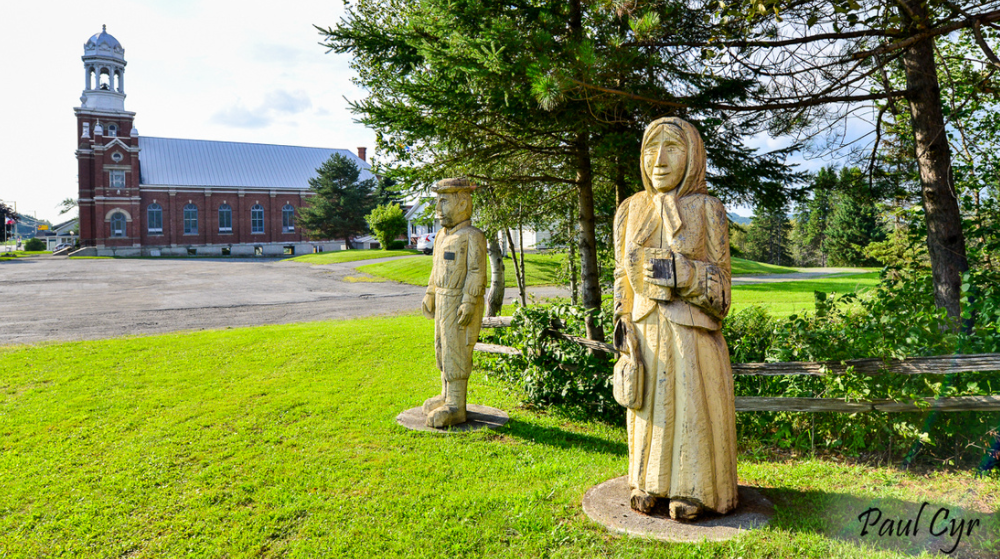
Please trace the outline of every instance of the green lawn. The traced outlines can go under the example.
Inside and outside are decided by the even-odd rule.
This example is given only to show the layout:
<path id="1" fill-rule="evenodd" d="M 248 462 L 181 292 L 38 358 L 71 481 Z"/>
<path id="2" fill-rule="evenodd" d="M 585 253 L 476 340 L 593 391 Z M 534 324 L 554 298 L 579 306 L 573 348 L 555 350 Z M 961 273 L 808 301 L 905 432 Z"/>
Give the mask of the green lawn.
<path id="1" fill-rule="evenodd" d="M 731 258 L 731 272 L 733 276 L 764 274 L 773 274 L 794 273 L 800 271 L 800 269 L 774 265 L 738 258 Z"/>
<path id="2" fill-rule="evenodd" d="M 307 254 L 287 259 L 284 261 L 297 262 L 303 262 L 318 265 L 357 261 L 390 257 L 422 254 L 420 251 L 408 249 L 396 250 L 366 249 L 352 249 L 354 250 L 332 251 L 319 253 Z"/>
<path id="3" fill-rule="evenodd" d="M 841 294 L 862 290 L 878 284 L 878 272 L 870 272 L 862 274 L 843 275 L 817 280 L 769 283 L 746 285 L 733 285 L 732 290 L 732 303 L 731 314 L 751 305 L 758 305 L 766 307 L 772 316 L 781 317 L 806 311 L 815 311 L 814 291 L 822 291 L 828 293 L 835 292 Z"/>
<path id="4" fill-rule="evenodd" d="M 8 258 L 25 257 L 36 256 L 40 255 L 51 254 L 51 251 L 0 251 L 0 258 Z"/>
<path id="5" fill-rule="evenodd" d="M 429 256 L 422 258 L 405 259 L 388 262 L 358 266 L 358 270 L 370 275 L 413 285 L 427 285 L 432 267 L 432 258 Z M 557 283 L 558 273 L 565 259 L 565 253 L 525 253 L 526 269 L 525 276 L 527 286 L 551 285 Z M 516 287 L 513 262 L 509 259 L 505 259 L 505 286 L 510 287 Z"/>
<path id="6" fill-rule="evenodd" d="M 240 329 L 0 349 L 0 557 L 444 557 L 911 557 L 906 552 L 874 552 L 870 546 L 910 545 L 911 539 L 868 535 L 859 544 L 859 514 L 876 505 L 889 517 L 913 517 L 923 501 L 948 504 L 952 517 L 972 518 L 972 508 L 993 511 L 1000 503 L 1000 480 L 960 471 L 922 473 L 845 464 L 842 460 L 769 458 L 746 450 L 738 458 L 741 483 L 757 486 L 778 506 L 772 525 L 724 543 L 668 544 L 615 535 L 590 522 L 581 509 L 581 497 L 590 487 L 626 472 L 625 429 L 517 408 L 516 397 L 476 374 L 470 386 L 470 401 L 508 409 L 512 421 L 497 432 L 444 436 L 406 431 L 393 418 L 440 389 L 432 351 L 433 322 L 414 315 L 395 317 Z M 961 541 L 992 557 L 1000 549 L 994 519 L 989 532 L 983 526 Z M 955 540 L 948 536 L 921 543 L 928 559 Z"/>

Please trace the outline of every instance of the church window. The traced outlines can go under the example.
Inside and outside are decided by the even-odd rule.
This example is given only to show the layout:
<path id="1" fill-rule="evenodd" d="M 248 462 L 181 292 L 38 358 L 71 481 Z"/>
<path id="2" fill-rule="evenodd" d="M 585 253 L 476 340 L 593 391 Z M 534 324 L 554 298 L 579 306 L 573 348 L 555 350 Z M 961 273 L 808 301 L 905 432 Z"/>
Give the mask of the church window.
<path id="1" fill-rule="evenodd" d="M 232 233 L 232 209 L 228 204 L 224 204 L 219 207 L 219 233 Z"/>
<path id="2" fill-rule="evenodd" d="M 189 235 L 193 235 L 198 233 L 198 208 L 193 204 L 188 204 L 183 207 L 183 212 L 184 234 Z"/>
<path id="3" fill-rule="evenodd" d="M 110 173 L 110 188 L 125 188 L 125 170 L 111 170 Z"/>
<path id="4" fill-rule="evenodd" d="M 149 205 L 147 209 L 147 218 L 148 234 L 162 234 L 162 207 L 158 204 L 154 203 Z"/>
<path id="5" fill-rule="evenodd" d="M 256 203 L 251 209 L 251 233 L 264 233 L 264 210 L 262 206 Z"/>
<path id="6" fill-rule="evenodd" d="M 111 123 L 108 127 L 107 132 L 107 136 L 112 137 L 116 137 L 117 135 L 117 125 Z"/>
<path id="7" fill-rule="evenodd" d="M 119 152 L 114 152 L 111 157 L 113 161 L 118 162 L 122 161 L 122 160 L 124 156 Z"/>
<path id="8" fill-rule="evenodd" d="M 282 209 L 282 232 L 294 232 L 294 208 L 290 204 L 286 204 Z"/>
<path id="9" fill-rule="evenodd" d="M 111 233 L 112 237 L 125 237 L 125 231 L 126 217 L 120 212 L 115 212 L 111 217 L 110 221 L 111 227 Z"/>

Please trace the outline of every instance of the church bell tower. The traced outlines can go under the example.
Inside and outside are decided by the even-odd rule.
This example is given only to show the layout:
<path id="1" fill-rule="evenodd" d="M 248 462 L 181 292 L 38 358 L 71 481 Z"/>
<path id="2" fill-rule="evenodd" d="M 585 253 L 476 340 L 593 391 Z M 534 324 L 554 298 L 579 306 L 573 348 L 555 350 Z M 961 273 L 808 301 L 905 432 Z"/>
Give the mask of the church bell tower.
<path id="1" fill-rule="evenodd" d="M 83 65 L 85 72 L 85 87 L 80 98 L 81 106 L 74 109 L 77 119 L 79 195 L 78 206 L 80 217 L 80 245 L 100 248 L 111 247 L 140 246 L 140 234 L 138 133 L 133 124 L 135 113 L 124 110 L 124 76 L 125 70 L 124 47 L 108 32 L 105 25 L 101 32 L 92 36 L 84 45 Z"/>

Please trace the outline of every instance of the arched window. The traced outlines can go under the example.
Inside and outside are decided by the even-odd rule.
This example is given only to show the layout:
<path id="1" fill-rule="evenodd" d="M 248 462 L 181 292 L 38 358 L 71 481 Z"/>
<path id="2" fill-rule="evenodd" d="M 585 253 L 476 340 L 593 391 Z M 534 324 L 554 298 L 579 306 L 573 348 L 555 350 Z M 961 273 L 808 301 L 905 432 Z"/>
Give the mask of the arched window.
<path id="1" fill-rule="evenodd" d="M 198 208 L 193 204 L 188 204 L 183 207 L 183 212 L 184 234 L 189 235 L 193 235 L 198 233 Z"/>
<path id="2" fill-rule="evenodd" d="M 149 234 L 162 234 L 162 207 L 156 203 L 148 205 L 147 212 L 147 229 Z"/>
<path id="3" fill-rule="evenodd" d="M 98 77 L 99 81 L 99 89 L 109 91 L 111 90 L 111 78 L 110 71 L 106 68 L 102 68 Z"/>
<path id="4" fill-rule="evenodd" d="M 118 128 L 116 124 L 110 124 L 107 129 L 107 136 L 112 137 L 116 137 L 117 135 Z"/>
<path id="5" fill-rule="evenodd" d="M 232 233 L 232 209 L 228 204 L 224 204 L 219 207 L 219 233 Z"/>
<path id="6" fill-rule="evenodd" d="M 294 207 L 287 203 L 282 209 L 282 232 L 294 232 Z"/>
<path id="7" fill-rule="evenodd" d="M 256 203 L 251 209 L 251 233 L 264 233 L 264 210 L 262 206 Z"/>
<path id="8" fill-rule="evenodd" d="M 125 216 L 120 212 L 115 212 L 110 219 L 111 233 L 112 237 L 125 237 L 126 220 Z"/>

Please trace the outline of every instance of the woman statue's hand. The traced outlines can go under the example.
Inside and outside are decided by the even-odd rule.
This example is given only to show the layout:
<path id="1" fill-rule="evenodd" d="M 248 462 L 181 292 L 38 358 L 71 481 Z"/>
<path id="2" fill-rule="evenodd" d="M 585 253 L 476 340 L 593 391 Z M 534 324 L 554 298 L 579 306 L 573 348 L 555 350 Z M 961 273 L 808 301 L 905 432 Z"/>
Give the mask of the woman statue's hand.
<path id="1" fill-rule="evenodd" d="M 644 281 L 648 284 L 657 286 L 662 296 L 659 296 L 655 293 L 649 293 L 650 298 L 658 300 L 667 301 L 671 300 L 673 296 L 673 290 L 676 286 L 673 270 L 672 261 L 664 259 L 651 259 L 644 263 L 643 270 Z"/>

